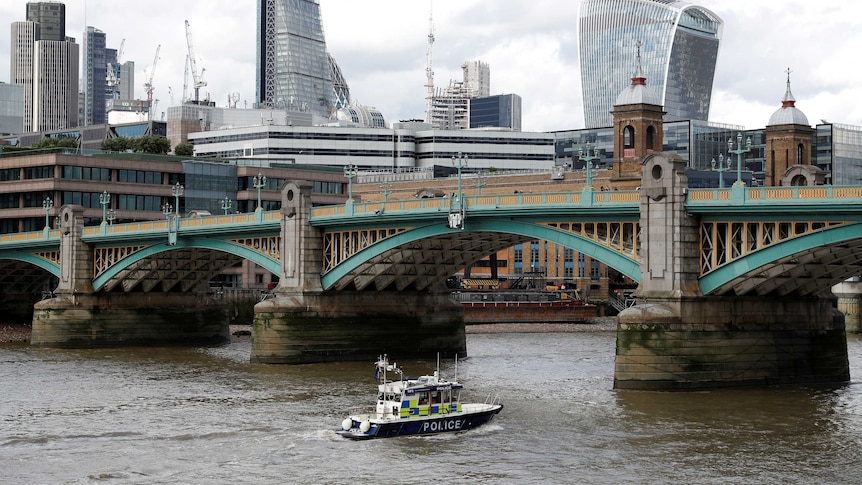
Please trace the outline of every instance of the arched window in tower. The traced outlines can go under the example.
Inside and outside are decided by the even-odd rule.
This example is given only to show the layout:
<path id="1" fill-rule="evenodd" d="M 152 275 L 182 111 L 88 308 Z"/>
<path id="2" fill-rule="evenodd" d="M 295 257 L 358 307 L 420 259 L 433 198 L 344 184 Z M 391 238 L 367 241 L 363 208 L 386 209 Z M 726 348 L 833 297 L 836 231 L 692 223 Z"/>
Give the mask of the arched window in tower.
<path id="1" fill-rule="evenodd" d="M 804 164 L 804 148 L 803 144 L 799 143 L 797 147 L 797 157 L 796 164 L 800 165 Z"/>
<path id="2" fill-rule="evenodd" d="M 634 129 L 631 125 L 627 125 L 623 131 L 623 142 L 624 148 L 634 148 L 634 140 L 635 136 Z"/>
<path id="3" fill-rule="evenodd" d="M 654 146 L 655 140 L 655 128 L 651 125 L 647 128 L 646 137 L 646 150 L 652 151 L 656 149 L 655 144 Z"/>

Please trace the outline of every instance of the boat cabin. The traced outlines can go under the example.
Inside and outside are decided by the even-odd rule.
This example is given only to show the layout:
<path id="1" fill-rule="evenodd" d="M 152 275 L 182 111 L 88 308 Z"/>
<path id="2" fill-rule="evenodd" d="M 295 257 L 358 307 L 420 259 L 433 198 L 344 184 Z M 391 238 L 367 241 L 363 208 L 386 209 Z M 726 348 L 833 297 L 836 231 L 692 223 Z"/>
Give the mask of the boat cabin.
<path id="1" fill-rule="evenodd" d="M 436 375 L 411 378 L 401 381 L 390 381 L 379 385 L 379 390 L 376 409 L 377 416 L 381 418 L 387 415 L 397 416 L 403 419 L 408 419 L 412 417 L 430 416 L 453 413 L 461 411 L 460 398 L 460 392 L 464 387 L 456 382 L 439 382 Z"/>

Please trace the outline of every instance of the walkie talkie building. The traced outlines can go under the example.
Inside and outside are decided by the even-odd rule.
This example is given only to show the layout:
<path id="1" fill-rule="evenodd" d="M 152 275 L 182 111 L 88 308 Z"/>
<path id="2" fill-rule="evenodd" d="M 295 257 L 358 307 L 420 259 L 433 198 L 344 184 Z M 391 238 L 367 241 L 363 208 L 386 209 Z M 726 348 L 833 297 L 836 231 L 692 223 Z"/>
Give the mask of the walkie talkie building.
<path id="1" fill-rule="evenodd" d="M 582 0 L 579 13 L 579 51 L 585 123 L 586 128 L 610 127 L 613 122 L 611 111 L 617 95 L 628 85 L 636 63 L 637 43 L 641 42 L 642 71 L 648 83 L 659 95 L 666 113 L 665 121 L 708 120 L 714 76 L 723 25 L 723 21 L 715 14 L 705 8 L 685 2 L 673 0 Z"/>
<path id="2" fill-rule="evenodd" d="M 257 0 L 257 20 L 256 103 L 263 108 L 272 108 L 306 112 L 329 117 L 336 103 L 330 67 L 321 20 L 319 0 Z"/>

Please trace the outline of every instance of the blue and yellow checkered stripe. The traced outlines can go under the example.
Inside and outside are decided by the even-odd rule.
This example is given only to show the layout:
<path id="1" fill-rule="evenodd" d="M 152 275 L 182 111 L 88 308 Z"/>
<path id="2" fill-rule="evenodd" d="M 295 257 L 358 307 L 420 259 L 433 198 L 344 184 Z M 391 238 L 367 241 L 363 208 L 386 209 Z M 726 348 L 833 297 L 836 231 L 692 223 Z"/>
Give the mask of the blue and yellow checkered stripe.
<path id="1" fill-rule="evenodd" d="M 419 405 L 417 399 L 402 401 L 400 409 L 400 418 L 406 418 L 428 416 L 458 412 L 462 411 L 461 404 L 457 403 L 448 404 L 448 403 L 428 405 Z"/>

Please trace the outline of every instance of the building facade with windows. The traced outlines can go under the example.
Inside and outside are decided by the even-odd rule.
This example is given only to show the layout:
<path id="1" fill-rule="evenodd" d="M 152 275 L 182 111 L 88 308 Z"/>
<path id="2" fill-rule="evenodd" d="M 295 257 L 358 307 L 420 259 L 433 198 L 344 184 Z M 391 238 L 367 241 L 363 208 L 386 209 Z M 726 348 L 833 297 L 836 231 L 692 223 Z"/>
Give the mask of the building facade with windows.
<path id="1" fill-rule="evenodd" d="M 3 165 L 0 169 L 0 234 L 43 230 L 46 224 L 53 228 L 62 204 L 73 204 L 84 206 L 84 225 L 100 225 L 105 214 L 110 224 L 163 219 L 165 206 L 176 204 L 171 188 L 178 183 L 184 186 L 184 195 L 179 200 L 178 212 L 187 218 L 192 212 L 217 214 L 254 212 L 258 203 L 258 190 L 254 183 L 255 176 L 265 176 L 266 180 L 260 191 L 261 205 L 265 210 L 278 210 L 281 203 L 280 189 L 286 180 L 306 180 L 312 183 L 312 203 L 317 204 L 337 204 L 346 201 L 347 182 L 340 168 L 306 167 L 282 167 L 262 160 L 250 165 L 228 160 L 194 160 L 170 157 L 129 153 L 81 152 L 74 150 L 61 150 L 9 152 L 3 154 Z M 277 277 L 247 261 L 239 267 L 226 270 L 215 283 L 221 286 L 263 289 Z M 110 196 L 106 206 L 101 205 L 105 191 Z"/>
<path id="2" fill-rule="evenodd" d="M 22 133 L 24 124 L 24 101 L 25 91 L 23 85 L 15 84 L 9 84 L 0 82 L 0 135 L 13 134 Z"/>
<path id="3" fill-rule="evenodd" d="M 613 103 L 623 86 L 627 86 L 638 52 L 643 60 L 643 71 L 651 86 L 655 89 L 666 113 L 665 121 L 694 120 L 707 120 L 717 58 L 724 22 L 708 9 L 686 2 L 671 0 L 582 0 L 579 12 L 578 36 L 585 124 L 587 128 L 611 127 Z"/>
<path id="4" fill-rule="evenodd" d="M 74 39 L 65 36 L 65 5 L 57 2 L 28 2 L 25 21 L 16 21 L 11 24 L 10 83 L 24 86 L 23 132 L 29 132 L 70 128 L 78 125 L 79 61 L 79 48 Z"/>
<path id="5" fill-rule="evenodd" d="M 107 70 L 108 60 L 106 56 L 106 34 L 100 30 L 88 25 L 85 33 L 84 46 L 84 90 L 85 96 L 84 119 L 84 126 L 106 123 L 106 114 Z"/>
<path id="6" fill-rule="evenodd" d="M 521 97 L 515 94 L 504 94 L 471 99 L 469 103 L 469 128 L 473 129 L 489 127 L 502 128 L 506 128 L 516 131 L 521 131 L 521 126 L 522 102 Z"/>
<path id="7" fill-rule="evenodd" d="M 467 157 L 470 171 L 496 169 L 508 170 L 549 169 L 554 165 L 554 135 L 546 133 L 528 133 L 503 130 L 429 130 L 425 123 L 417 129 L 399 126 L 395 129 L 316 126 L 250 126 L 189 134 L 188 138 L 195 146 L 195 156 L 201 158 L 234 158 L 278 160 L 288 164 L 343 166 L 350 164 L 366 169 L 401 168 L 429 168 L 441 165 L 451 166 L 453 157 L 463 155 Z"/>
<path id="8" fill-rule="evenodd" d="M 336 104 L 331 68 L 322 26 L 319 0 L 257 0 L 256 103 L 258 107 L 281 109 L 306 112 L 328 117 Z"/>

